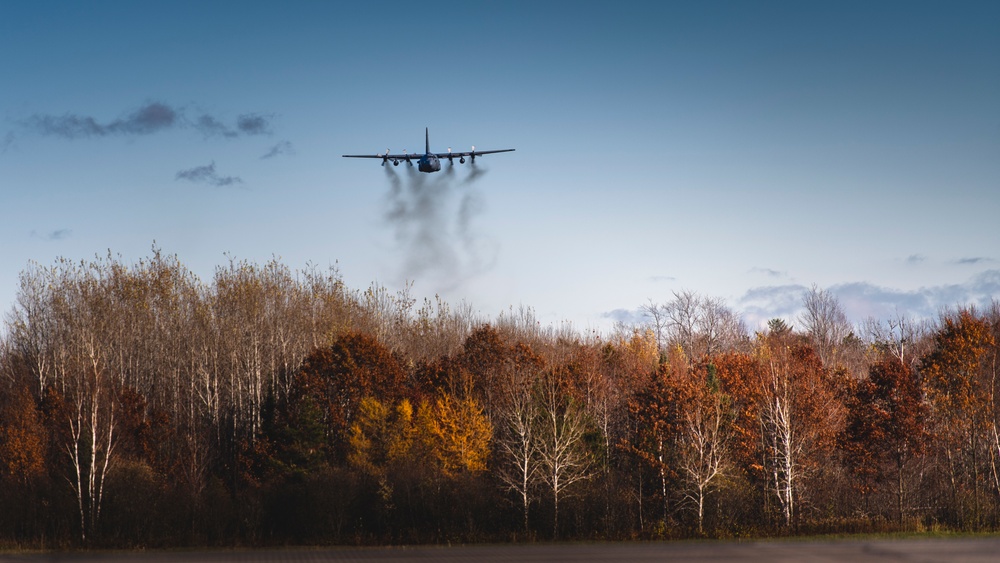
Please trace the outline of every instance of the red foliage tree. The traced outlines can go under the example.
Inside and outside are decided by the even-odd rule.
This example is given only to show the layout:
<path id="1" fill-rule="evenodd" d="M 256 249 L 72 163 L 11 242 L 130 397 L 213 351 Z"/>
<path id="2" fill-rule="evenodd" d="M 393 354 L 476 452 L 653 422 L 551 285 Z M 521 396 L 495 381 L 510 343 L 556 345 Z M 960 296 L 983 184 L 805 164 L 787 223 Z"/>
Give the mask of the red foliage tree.
<path id="1" fill-rule="evenodd" d="M 896 356 L 887 354 L 870 366 L 867 379 L 852 382 L 846 394 L 847 421 L 839 439 L 848 466 L 860 481 L 859 486 L 863 494 L 870 493 L 875 486 L 895 477 L 897 518 L 902 523 L 905 501 L 904 466 L 908 460 L 922 453 L 927 439 L 925 424 L 927 411 L 919 384 L 913 371 Z"/>
<path id="2" fill-rule="evenodd" d="M 393 404 L 407 395 L 409 391 L 404 370 L 396 356 L 384 345 L 372 336 L 361 333 L 348 333 L 337 340 L 331 347 L 314 350 L 303 362 L 295 392 L 299 398 L 308 394 L 322 412 L 322 420 L 327 430 L 327 440 L 335 459 L 345 460 L 348 432 L 363 398 L 375 396 L 385 403 Z"/>

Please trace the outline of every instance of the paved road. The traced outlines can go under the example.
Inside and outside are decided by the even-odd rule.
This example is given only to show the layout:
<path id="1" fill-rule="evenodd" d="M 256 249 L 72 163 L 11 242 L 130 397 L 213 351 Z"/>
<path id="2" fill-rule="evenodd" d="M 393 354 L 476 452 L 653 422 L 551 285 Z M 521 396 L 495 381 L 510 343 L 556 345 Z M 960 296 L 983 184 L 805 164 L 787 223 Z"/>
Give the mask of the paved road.
<path id="1" fill-rule="evenodd" d="M 423 561 L 491 563 L 582 562 L 589 563 L 619 561 L 650 562 L 826 562 L 1000 562 L 1000 538 L 960 538 L 954 539 L 856 540 L 811 542 L 803 541 L 623 543 L 535 545 L 500 545 L 445 547 L 346 548 L 186 552 L 64 553 L 0 554 L 0 562 L 44 562 L 86 563 L 99 561 L 113 563 L 218 563 L 241 562 L 255 563 L 326 562 L 392 563 Z"/>

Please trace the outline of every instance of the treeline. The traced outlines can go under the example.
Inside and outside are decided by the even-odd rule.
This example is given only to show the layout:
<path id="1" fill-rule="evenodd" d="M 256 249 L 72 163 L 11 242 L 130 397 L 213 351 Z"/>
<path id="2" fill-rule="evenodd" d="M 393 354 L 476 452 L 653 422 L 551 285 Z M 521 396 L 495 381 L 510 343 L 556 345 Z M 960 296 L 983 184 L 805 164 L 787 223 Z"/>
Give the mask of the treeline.
<path id="1" fill-rule="evenodd" d="M 26 546 L 156 547 L 218 545 L 345 544 L 756 536 L 779 534 L 939 529 L 996 530 L 1000 525 L 1000 407 L 997 403 L 1000 306 L 946 312 L 934 323 L 898 318 L 851 326 L 834 297 L 816 288 L 804 294 L 804 315 L 792 323 L 776 319 L 753 335 L 722 301 L 684 292 L 644 307 L 649 323 L 599 336 L 540 326 L 529 310 L 511 311 L 487 323 L 466 306 L 453 309 L 439 300 L 422 302 L 375 285 L 363 291 L 347 289 L 336 269 L 292 271 L 275 260 L 264 265 L 232 261 L 205 284 L 178 261 L 154 249 L 153 256 L 130 266 L 115 257 L 28 267 L 21 275 L 17 303 L 6 315 L 0 354 L 0 542 Z"/>

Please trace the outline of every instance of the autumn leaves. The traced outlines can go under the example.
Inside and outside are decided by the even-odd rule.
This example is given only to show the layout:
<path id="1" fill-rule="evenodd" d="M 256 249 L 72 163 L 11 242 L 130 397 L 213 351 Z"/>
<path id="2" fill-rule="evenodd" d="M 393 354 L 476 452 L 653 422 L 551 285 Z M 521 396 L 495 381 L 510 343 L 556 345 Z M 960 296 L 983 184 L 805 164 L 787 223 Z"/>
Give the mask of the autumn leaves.
<path id="1" fill-rule="evenodd" d="M 870 323 L 854 332 L 829 294 L 816 290 L 808 295 L 801 329 L 777 319 L 752 335 L 722 302 L 683 292 L 664 305 L 648 305 L 649 326 L 625 327 L 600 337 L 541 327 L 529 310 L 512 311 L 490 322 L 438 300 L 418 305 L 405 290 L 394 294 L 378 286 L 352 292 L 334 272 L 293 272 L 276 261 L 260 266 L 233 260 L 203 284 L 175 258 L 155 253 L 134 266 L 113 258 L 31 267 L 22 275 L 18 306 L 7 315 L 0 359 L 0 538 L 103 546 L 488 541 L 584 538 L 724 537 L 842 529 L 988 529 L 1000 526 L 1000 411 L 998 383 L 1000 306 L 944 313 L 937 326 L 902 319 Z"/>

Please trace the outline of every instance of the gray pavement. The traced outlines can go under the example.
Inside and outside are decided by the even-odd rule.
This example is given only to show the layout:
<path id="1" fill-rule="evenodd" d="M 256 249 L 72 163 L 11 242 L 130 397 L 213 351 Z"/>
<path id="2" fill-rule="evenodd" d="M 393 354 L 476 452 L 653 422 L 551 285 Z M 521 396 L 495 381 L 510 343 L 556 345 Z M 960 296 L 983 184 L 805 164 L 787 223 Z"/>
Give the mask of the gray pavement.
<path id="1" fill-rule="evenodd" d="M 1000 537 L 994 538 L 804 541 L 709 542 L 603 543 L 458 546 L 432 546 L 367 548 L 343 548 L 192 551 L 34 553 L 0 554 L 1 562 L 130 563 L 215 563 L 246 562 L 250 563 L 327 562 L 397 563 L 411 561 L 473 562 L 477 563 L 592 562 L 628 561 L 645 562 L 820 562 L 1000 562 Z"/>

